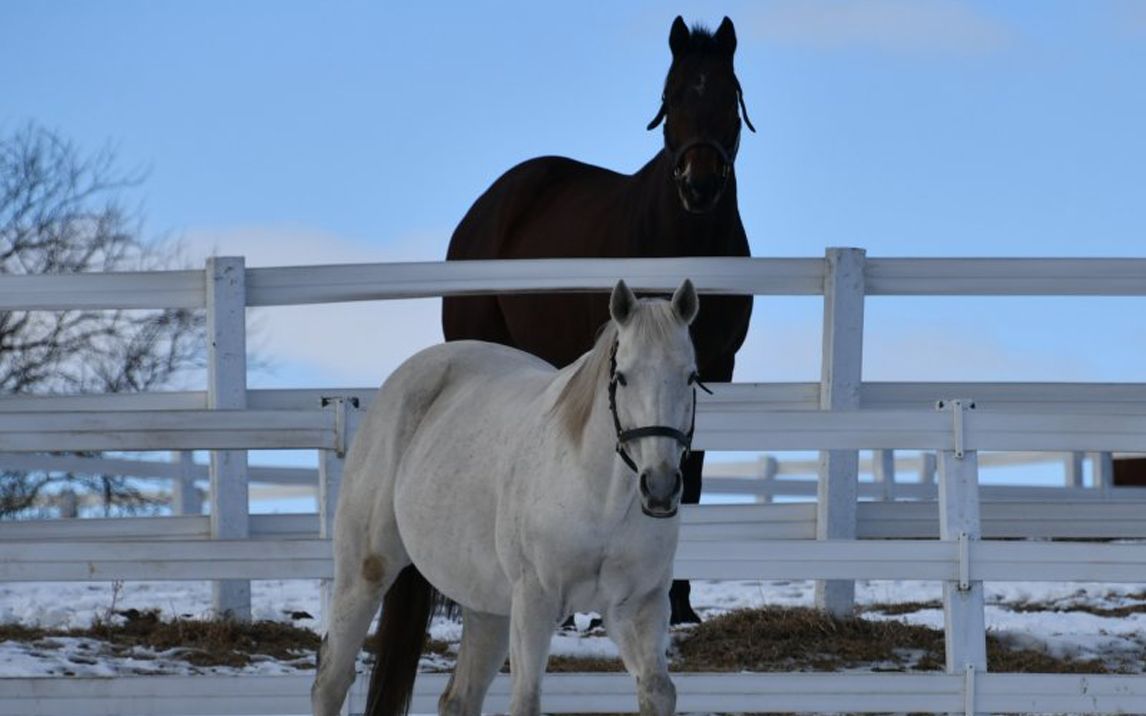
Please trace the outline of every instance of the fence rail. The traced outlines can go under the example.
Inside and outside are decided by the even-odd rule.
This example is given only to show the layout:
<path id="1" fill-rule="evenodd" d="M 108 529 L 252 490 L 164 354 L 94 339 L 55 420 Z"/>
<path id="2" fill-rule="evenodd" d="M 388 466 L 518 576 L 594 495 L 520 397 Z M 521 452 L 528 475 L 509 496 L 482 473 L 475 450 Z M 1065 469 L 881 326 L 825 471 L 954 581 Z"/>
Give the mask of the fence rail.
<path id="1" fill-rule="evenodd" d="M 1013 500 L 982 503 L 982 528 L 984 539 L 1146 539 L 1146 497 L 1141 490 L 1133 490 L 1137 499 L 1108 502 L 1064 500 L 1042 501 Z M 199 540 L 210 539 L 209 517 L 205 515 L 190 516 L 37 520 L 0 522 L 0 544 L 11 542 L 75 541 L 80 542 Z M 681 541 L 686 542 L 713 540 L 807 540 L 815 538 L 815 505 L 806 503 L 682 506 Z M 923 502 L 864 502 L 857 505 L 857 538 L 868 540 L 896 539 L 905 540 L 938 539 L 939 519 L 937 502 Z M 317 539 L 319 532 L 319 516 L 314 514 L 250 515 L 250 539 Z"/>
<path id="2" fill-rule="evenodd" d="M 837 712 L 860 713 L 917 712 L 980 713 L 1146 713 L 1146 676 L 1112 676 L 975 674 L 971 701 L 967 700 L 968 677 L 964 674 L 834 674 L 778 673 L 774 674 L 675 674 L 680 712 Z M 12 679 L 10 694 L 0 700 L 0 716 L 72 716 L 78 712 L 95 716 L 148 716 L 158 713 L 193 713 L 205 716 L 262 715 L 308 713 L 311 675 L 294 676 L 204 677 L 140 677 L 80 680 Z M 630 711 L 636 696 L 631 677 L 624 674 L 548 674 L 540 708 L 547 713 L 613 713 Z M 423 674 L 418 676 L 411 712 L 433 713 L 448 679 L 446 674 Z M 489 711 L 507 712 L 509 703 L 509 678 L 503 674 L 495 679 L 485 703 Z M 350 691 L 350 713 L 359 713 L 365 702 L 365 685 L 358 681 Z"/>
<path id="3" fill-rule="evenodd" d="M 724 540 L 681 540 L 673 567 L 676 578 L 722 580 L 855 579 L 953 581 L 963 573 L 969 581 L 1067 581 L 1138 582 L 1146 572 L 1146 544 L 1070 544 L 1037 542 L 977 541 L 967 547 L 950 540 Z M 25 542 L 0 544 L 0 581 L 102 581 L 256 579 L 331 579 L 334 573 L 329 541 L 321 539 L 209 540 L 138 542 Z"/>

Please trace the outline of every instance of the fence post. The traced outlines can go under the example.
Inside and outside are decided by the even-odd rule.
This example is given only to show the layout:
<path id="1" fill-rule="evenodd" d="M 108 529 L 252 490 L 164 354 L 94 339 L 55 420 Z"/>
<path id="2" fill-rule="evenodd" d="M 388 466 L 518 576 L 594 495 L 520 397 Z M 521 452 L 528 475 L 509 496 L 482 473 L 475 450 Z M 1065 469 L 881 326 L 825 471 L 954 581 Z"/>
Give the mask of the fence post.
<path id="1" fill-rule="evenodd" d="M 957 449 L 942 451 L 939 458 L 939 495 L 940 539 L 956 546 L 958 563 L 956 579 L 943 584 L 943 598 L 945 621 L 946 669 L 948 673 L 966 675 L 966 713 L 974 713 L 974 673 L 984 673 L 987 668 L 983 584 L 970 578 L 970 561 L 974 546 L 981 538 L 980 504 L 978 488 L 977 451 L 971 450 L 963 451 L 960 444 L 962 429 L 957 429 Z M 953 419 L 961 426 L 966 403 L 959 400 L 943 401 L 945 409 L 957 414 Z"/>
<path id="2" fill-rule="evenodd" d="M 936 453 L 930 451 L 926 451 L 921 454 L 921 464 L 919 478 L 919 483 L 929 485 L 935 484 L 937 468 L 937 458 Z"/>
<path id="3" fill-rule="evenodd" d="M 888 449 L 873 450 L 872 465 L 873 479 L 880 486 L 879 499 L 885 501 L 895 501 L 895 451 Z"/>
<path id="4" fill-rule="evenodd" d="M 77 493 L 70 486 L 60 491 L 57 501 L 58 507 L 58 515 L 60 519 L 74 519 L 79 517 L 79 499 Z"/>
<path id="5" fill-rule="evenodd" d="M 244 258 L 239 257 L 211 257 L 206 262 L 208 363 L 208 408 L 215 410 L 243 409 L 246 405 L 246 355 L 245 316 L 246 302 Z M 216 539 L 246 539 L 249 535 L 249 493 L 247 479 L 247 452 L 242 450 L 222 450 L 210 452 L 210 512 L 211 538 Z M 250 595 L 250 582 L 245 580 L 220 580 L 213 583 L 213 608 L 217 615 L 245 621 L 251 618 Z"/>
<path id="6" fill-rule="evenodd" d="M 865 250 L 852 248 L 829 248 L 826 252 L 826 272 L 824 282 L 824 301 L 820 409 L 834 411 L 859 409 L 860 402 L 865 282 Z M 855 539 L 858 471 L 858 450 L 830 450 L 821 452 L 819 459 L 817 509 L 817 539 Z M 855 585 L 851 580 L 821 580 L 816 582 L 815 599 L 816 607 L 838 616 L 850 615 L 854 606 Z"/>
<path id="7" fill-rule="evenodd" d="M 756 502 L 761 503 L 772 503 L 775 498 L 775 487 L 774 482 L 779 470 L 779 465 L 777 460 L 774 456 L 768 455 L 764 455 L 759 460 L 761 467 L 761 477 L 765 491 L 761 494 L 757 496 Z"/>
<path id="8" fill-rule="evenodd" d="M 1110 491 L 1113 486 L 1113 460 L 1111 452 L 1092 452 L 1090 455 L 1092 465 L 1093 485 L 1094 489 L 1099 490 L 1104 497 L 1108 497 Z"/>
<path id="9" fill-rule="evenodd" d="M 172 461 L 177 467 L 177 475 L 172 481 L 171 492 L 172 496 L 171 511 L 173 515 L 202 515 L 202 501 L 194 480 L 194 455 L 192 451 L 183 451 L 172 451 L 171 456 Z"/>
<path id="10" fill-rule="evenodd" d="M 1084 453 L 1076 451 L 1074 452 L 1066 453 L 1064 457 L 1064 479 L 1065 487 L 1070 488 L 1080 488 L 1084 486 L 1083 472 Z"/>
<path id="11" fill-rule="evenodd" d="M 345 456 L 357 424 L 358 399 L 350 397 L 322 398 L 322 405 L 335 411 L 336 438 L 338 447 L 334 450 L 319 450 L 318 504 L 319 522 L 319 538 L 332 540 L 335 516 L 345 460 Z M 331 611 L 333 580 L 322 580 L 320 586 L 320 630 L 324 635 L 328 630 Z"/>

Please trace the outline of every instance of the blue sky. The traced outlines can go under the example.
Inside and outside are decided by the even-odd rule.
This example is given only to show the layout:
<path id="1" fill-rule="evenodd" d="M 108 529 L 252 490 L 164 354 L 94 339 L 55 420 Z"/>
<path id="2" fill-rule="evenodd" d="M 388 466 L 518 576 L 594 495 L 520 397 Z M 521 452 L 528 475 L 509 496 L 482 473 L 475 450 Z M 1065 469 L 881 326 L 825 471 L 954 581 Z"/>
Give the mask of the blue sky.
<path id="1" fill-rule="evenodd" d="M 150 175 L 138 192 L 151 231 L 184 239 L 192 253 L 246 254 L 250 265 L 440 258 L 456 223 L 484 187 L 513 164 L 538 154 L 561 154 L 631 172 L 659 150 L 659 134 L 643 129 L 654 113 L 669 58 L 666 34 L 675 14 L 713 26 L 728 14 L 738 26 L 737 68 L 758 134 L 744 136 L 737 165 L 743 219 L 757 256 L 820 256 L 826 246 L 861 246 L 872 256 L 1144 256 L 1146 217 L 1146 2 L 879 0 L 871 2 L 565 3 L 17 2 L 0 2 L 0 130 L 36 120 L 92 149 L 112 141 L 125 167 L 147 167 Z M 870 379 L 1146 381 L 1140 299 L 870 299 L 864 376 Z M 435 302 L 269 310 L 252 317 L 261 347 L 279 366 L 254 384 L 375 384 L 407 353 L 438 338 Z M 816 380 L 820 305 L 810 299 L 758 299 L 752 335 L 738 365 L 741 380 Z M 342 356 L 348 334 L 359 350 Z"/>

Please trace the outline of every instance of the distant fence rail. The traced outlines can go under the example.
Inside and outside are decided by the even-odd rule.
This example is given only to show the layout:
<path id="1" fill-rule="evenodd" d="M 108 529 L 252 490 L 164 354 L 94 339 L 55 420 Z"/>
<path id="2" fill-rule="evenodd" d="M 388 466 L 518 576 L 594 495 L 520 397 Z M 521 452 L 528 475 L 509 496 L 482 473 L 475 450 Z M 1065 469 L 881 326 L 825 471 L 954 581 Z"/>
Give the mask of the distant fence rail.
<path id="1" fill-rule="evenodd" d="M 246 307 L 515 291 L 606 290 L 622 275 L 637 290 L 666 292 L 688 275 L 703 293 L 824 296 L 824 368 L 820 383 L 725 385 L 700 403 L 696 447 L 719 450 L 820 450 L 815 504 L 704 506 L 687 510 L 676 564 L 678 576 L 719 579 L 818 579 L 824 586 L 821 607 L 837 612 L 851 606 L 845 585 L 855 579 L 926 579 L 944 583 L 947 674 L 678 674 L 681 709 L 688 711 L 1146 712 L 1146 677 L 986 673 L 983 580 L 1140 581 L 1146 573 L 1146 545 L 995 540 L 1039 536 L 1143 538 L 1136 489 L 1085 500 L 1078 455 L 1092 454 L 1096 482 L 1106 486 L 1110 452 L 1146 452 L 1146 385 L 865 383 L 861 377 L 864 298 L 871 295 L 1146 296 L 1146 259 L 867 259 L 861 249 L 829 249 L 823 259 L 677 259 L 509 261 L 245 269 L 242 259 L 212 258 L 204 271 L 0 277 L 0 310 L 95 308 L 203 308 L 208 315 L 210 373 L 206 392 L 120 396 L 0 399 L 0 452 L 213 450 L 208 476 L 211 516 L 0 525 L 0 580 L 213 579 L 216 608 L 244 614 L 244 580 L 263 578 L 330 578 L 329 534 L 344 452 L 356 424 L 355 391 L 260 392 L 245 388 L 245 314 Z M 142 677 L 118 679 L 0 679 L 0 713 L 304 713 L 307 678 Z M 318 449 L 319 513 L 311 516 L 253 516 L 247 513 L 248 484 L 258 474 L 246 466 L 246 449 Z M 996 501 L 977 485 L 981 451 L 1049 451 L 1072 454 L 1056 501 Z M 922 502 L 857 502 L 860 450 L 876 450 L 872 465 L 886 491 L 892 449 L 935 452 L 936 480 L 917 484 Z M 555 675 L 545 682 L 547 712 L 631 711 L 636 703 L 628 676 Z M 416 709 L 427 706 L 443 677 L 420 677 Z M 489 706 L 504 709 L 505 681 L 498 679 Z M 197 469 L 181 462 L 178 480 L 197 479 Z M 778 470 L 753 484 L 780 481 Z M 362 706 L 359 685 L 351 709 Z"/>

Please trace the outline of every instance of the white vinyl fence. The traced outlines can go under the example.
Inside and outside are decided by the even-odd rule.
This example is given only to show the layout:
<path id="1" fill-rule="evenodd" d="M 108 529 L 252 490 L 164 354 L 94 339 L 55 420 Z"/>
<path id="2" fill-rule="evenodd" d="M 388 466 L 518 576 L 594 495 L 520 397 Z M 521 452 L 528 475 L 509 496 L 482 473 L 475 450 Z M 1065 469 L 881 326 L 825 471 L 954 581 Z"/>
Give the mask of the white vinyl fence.
<path id="1" fill-rule="evenodd" d="M 241 617 L 249 611 L 247 579 L 330 578 L 328 534 L 345 447 L 367 396 L 350 391 L 247 391 L 242 365 L 245 307 L 506 291 L 607 290 L 622 276 L 637 290 L 670 291 L 687 275 L 703 292 L 825 296 L 823 373 L 820 384 L 727 384 L 701 400 L 697 422 L 697 447 L 715 450 L 821 450 L 817 504 L 766 504 L 694 507 L 686 510 L 676 576 L 707 579 L 823 579 L 818 603 L 835 613 L 851 610 L 851 579 L 923 579 L 943 582 L 948 666 L 945 674 L 678 674 L 681 711 L 1018 712 L 1051 713 L 1146 712 L 1146 677 L 994 674 L 986 671 L 982 583 L 991 580 L 1141 582 L 1146 574 L 1146 544 L 998 540 L 1003 537 L 1143 537 L 1142 502 L 1129 497 L 1097 501 L 1070 494 L 1052 502 L 982 501 L 977 483 L 980 451 L 1146 452 L 1146 385 L 861 383 L 863 304 L 868 295 L 1146 295 L 1146 260 L 867 259 L 861 249 L 829 249 L 824 259 L 672 259 L 473 262 L 244 269 L 242 259 L 213 259 L 204 271 L 0 278 L 0 309 L 205 307 L 211 320 L 211 372 L 206 392 L 66 398 L 20 398 L 0 401 L 0 452 L 210 450 L 210 516 L 8 524 L 0 526 L 0 580 L 220 579 L 215 606 Z M 145 677 L 110 679 L 0 679 L 0 714 L 307 714 L 309 676 L 295 677 Z M 248 516 L 246 449 L 320 449 L 319 512 L 314 516 Z M 923 450 L 937 454 L 936 502 L 858 502 L 858 450 Z M 552 712 L 618 712 L 635 708 L 634 688 L 628 676 L 574 674 L 548 677 L 543 709 Z M 419 679 L 415 709 L 431 711 L 444 677 L 429 674 Z M 505 709 L 507 683 L 499 676 L 487 707 Z M 361 684 L 352 693 L 352 711 L 363 706 Z"/>

